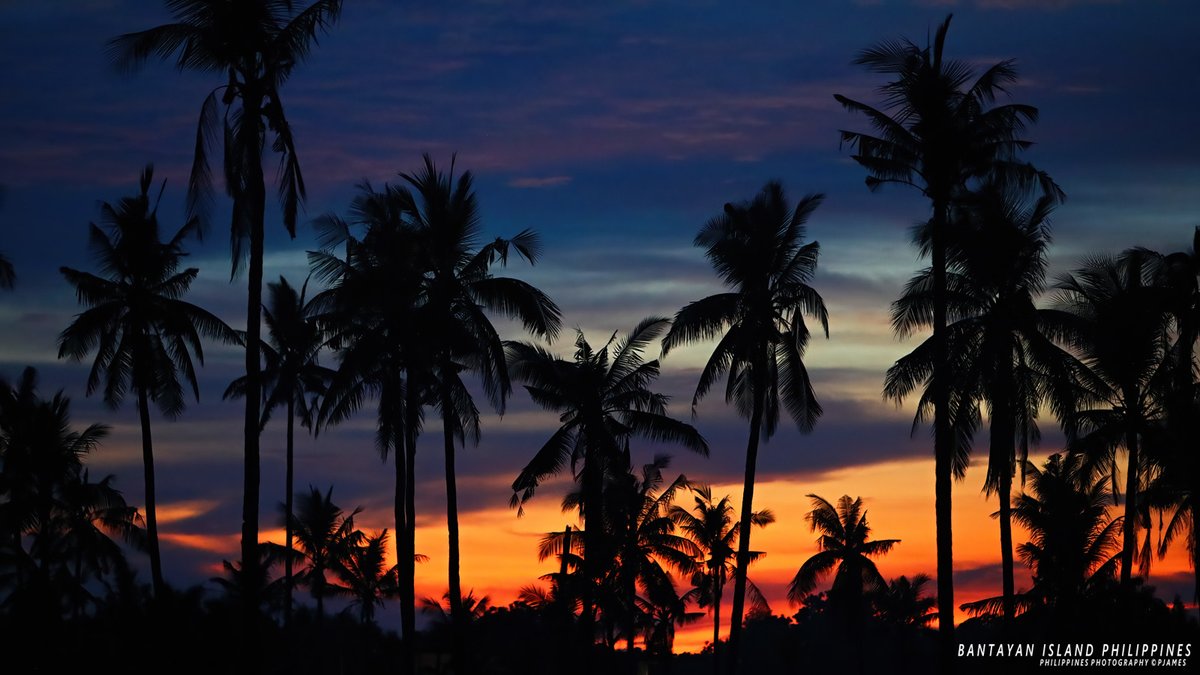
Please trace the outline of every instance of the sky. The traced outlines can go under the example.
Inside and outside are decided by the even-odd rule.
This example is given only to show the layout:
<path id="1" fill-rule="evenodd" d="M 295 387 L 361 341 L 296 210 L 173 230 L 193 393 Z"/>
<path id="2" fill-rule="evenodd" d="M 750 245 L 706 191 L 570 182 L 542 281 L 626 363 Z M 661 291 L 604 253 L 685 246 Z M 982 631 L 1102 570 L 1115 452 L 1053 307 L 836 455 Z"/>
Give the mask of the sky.
<path id="1" fill-rule="evenodd" d="M 910 225 L 928 215 L 928 205 L 911 189 L 866 190 L 863 171 L 838 144 L 838 129 L 865 130 L 864 120 L 842 110 L 832 94 L 874 102 L 882 80 L 850 63 L 858 50 L 903 35 L 921 44 L 952 11 L 947 53 L 980 68 L 1012 57 L 1021 76 L 1009 98 L 1041 110 L 1026 158 L 1051 174 L 1069 197 L 1054 215 L 1050 276 L 1071 271 L 1086 254 L 1114 254 L 1134 244 L 1168 252 L 1185 248 L 1200 217 L 1200 141 L 1193 114 L 1200 106 L 1200 48 L 1194 38 L 1200 11 L 1191 1 L 992 0 L 761 2 L 622 0 L 600 3 L 499 2 L 413 3 L 347 0 L 341 20 L 287 83 L 282 93 L 310 193 L 296 238 L 288 239 L 275 204 L 268 205 L 266 278 L 304 279 L 316 216 L 344 212 L 362 180 L 379 186 L 419 167 L 422 152 L 474 174 L 487 237 L 535 228 L 544 241 L 538 265 L 506 270 L 545 290 L 563 309 L 564 334 L 550 349 L 569 358 L 576 328 L 595 342 L 721 289 L 692 237 L 725 203 L 750 199 L 769 179 L 781 180 L 792 199 L 820 192 L 826 199 L 809 220 L 807 238 L 821 242 L 820 268 L 813 283 L 830 309 L 830 336 L 814 339 L 805 359 L 826 414 L 810 436 L 785 423 L 760 453 L 756 508 L 772 508 L 778 521 L 754 535 L 754 547 L 768 552 L 752 573 L 777 613 L 791 613 L 783 589 L 816 546 L 804 520 L 810 494 L 863 496 L 876 537 L 903 540 L 879 565 L 886 577 L 935 571 L 932 452 L 927 429 L 911 434 L 912 407 L 885 403 L 880 396 L 884 370 L 917 343 L 892 336 L 888 306 L 923 262 L 909 240 Z M 43 394 L 66 390 L 77 426 L 104 421 L 113 433 L 88 462 L 94 476 L 113 472 L 131 503 L 142 503 L 137 418 L 132 404 L 113 411 L 83 393 L 88 365 L 57 360 L 56 336 L 80 310 L 58 267 L 90 269 L 85 232 L 100 203 L 132 194 L 144 164 L 167 180 L 159 221 L 178 227 L 201 101 L 222 79 L 152 62 L 133 75 L 118 73 L 103 54 L 106 39 L 170 20 L 162 4 L 129 0 L 0 1 L 0 248 L 17 267 L 17 288 L 0 294 L 0 375 L 12 382 L 26 364 L 38 368 Z M 178 586 L 202 583 L 237 555 L 241 496 L 241 412 L 219 395 L 241 367 L 237 352 L 211 344 L 201 376 L 201 397 L 175 422 L 154 417 L 160 526 L 167 580 Z M 503 605 L 554 565 L 535 559 L 542 534 L 575 521 L 558 508 L 566 480 L 541 488 L 522 519 L 507 506 L 513 479 L 557 422 L 517 391 L 504 416 L 486 415 L 482 443 L 458 455 L 464 586 Z M 362 505 L 361 527 L 391 528 L 391 474 L 372 445 L 374 414 L 368 409 L 348 423 L 297 443 L 296 486 L 334 487 L 334 500 L 347 509 Z M 976 462 L 955 489 L 956 603 L 999 594 L 998 531 Z M 677 456 L 670 470 L 713 485 L 715 494 L 740 496 L 746 426 L 716 392 L 699 406 L 695 423 L 712 445 L 711 458 Z M 445 496 L 438 434 L 427 433 L 418 451 L 418 549 L 431 559 L 418 567 L 418 595 L 440 596 L 446 587 Z M 203 241 L 189 241 L 189 264 L 202 270 L 188 298 L 244 328 L 245 279 L 231 280 L 224 200 Z M 283 427 L 278 419 L 263 432 L 263 535 L 282 541 L 276 506 L 283 494 Z M 657 388 L 673 397 L 672 413 L 688 419 L 696 377 L 711 344 L 670 353 Z M 1165 598 L 1191 594 L 1188 566 L 1178 554 L 1156 565 L 1151 581 Z M 1041 457 L 1061 447 L 1053 419 L 1044 419 Z M 680 646 L 697 649 L 708 629 L 701 624 L 680 631 Z M 639 464 L 663 448 L 636 447 Z M 505 337 L 527 339 L 509 326 Z"/>

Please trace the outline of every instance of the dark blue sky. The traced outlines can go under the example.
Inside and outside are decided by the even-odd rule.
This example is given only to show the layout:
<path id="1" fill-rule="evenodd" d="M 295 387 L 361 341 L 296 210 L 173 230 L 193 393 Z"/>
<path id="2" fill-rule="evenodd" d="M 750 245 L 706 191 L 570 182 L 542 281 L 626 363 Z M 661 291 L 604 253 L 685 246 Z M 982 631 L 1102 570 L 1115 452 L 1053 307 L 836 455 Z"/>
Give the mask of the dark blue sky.
<path id="1" fill-rule="evenodd" d="M 828 198 L 809 222 L 809 236 L 823 245 L 817 285 L 830 308 L 832 337 L 814 343 L 808 361 L 828 412 L 806 455 L 764 455 L 766 476 L 798 476 L 924 452 L 923 438 L 908 440 L 908 413 L 878 403 L 883 370 L 912 346 L 889 337 L 887 307 L 919 262 L 907 228 L 927 213 L 921 198 L 900 188 L 869 194 L 861 171 L 838 146 L 838 128 L 863 129 L 863 120 L 841 110 L 832 93 L 874 102 L 880 80 L 849 64 L 858 49 L 901 34 L 921 43 L 950 10 L 955 13 L 947 47 L 951 55 L 981 66 L 1015 57 L 1021 78 L 1011 98 L 1042 110 L 1028 158 L 1053 175 L 1070 197 L 1055 215 L 1051 274 L 1063 273 L 1084 254 L 1142 245 L 1162 250 L 1183 248 L 1200 216 L 1200 140 L 1194 116 L 1200 108 L 1200 12 L 1194 2 L 1007 0 L 904 2 L 708 2 L 680 1 L 411 3 L 347 0 L 342 19 L 282 92 L 310 189 L 307 215 L 295 241 L 288 241 L 275 211 L 269 213 L 267 277 L 303 278 L 315 215 L 345 209 L 359 180 L 382 183 L 418 166 L 422 151 L 475 172 L 486 230 L 496 236 L 534 226 L 546 241 L 545 259 L 533 270 L 513 269 L 552 295 L 563 307 L 566 324 L 598 337 L 627 329 L 647 314 L 667 314 L 718 287 L 691 237 L 725 202 L 750 198 L 767 179 L 781 179 L 793 197 L 820 191 Z M 55 337 L 78 309 L 57 267 L 87 268 L 86 229 L 98 202 L 131 194 L 145 162 L 168 180 L 163 222 L 179 224 L 199 105 L 220 77 L 177 73 L 169 64 L 151 63 L 134 76 L 121 76 L 104 60 L 103 43 L 117 34 L 163 23 L 170 17 L 158 3 L 115 0 L 52 1 L 35 3 L 0 2 L 0 249 L 17 265 L 18 288 L 0 295 L 0 373 L 11 380 L 26 363 L 41 368 L 46 391 L 66 387 L 80 423 L 101 420 L 117 425 L 114 441 L 96 457 L 97 466 L 117 473 L 134 502 L 140 499 L 133 409 L 111 412 L 83 397 L 85 366 L 55 362 Z M 203 376 L 203 400 L 175 424 L 159 423 L 162 502 L 210 498 L 222 502 L 199 527 L 215 532 L 234 532 L 240 491 L 238 409 L 215 400 L 239 367 L 236 354 L 214 348 Z M 388 481 L 370 450 L 371 414 L 303 449 L 299 482 L 338 483 L 338 493 L 386 512 Z M 506 485 L 552 423 L 515 400 L 512 412 L 463 463 L 463 475 L 479 479 L 464 509 L 493 509 L 507 499 Z M 239 326 L 245 284 L 229 284 L 226 216 L 220 208 L 207 238 L 190 246 L 201 275 L 191 298 Z M 714 458 L 680 464 L 706 480 L 732 482 L 741 472 L 741 424 L 716 399 L 704 408 L 701 427 L 714 440 Z M 667 360 L 662 388 L 686 403 L 703 348 Z M 425 513 L 438 515 L 440 459 L 431 451 L 422 456 Z M 264 505 L 280 498 L 273 483 L 264 483 Z M 784 432 L 776 444 L 798 443 L 795 432 Z M 570 352 L 570 335 L 554 349 Z"/>

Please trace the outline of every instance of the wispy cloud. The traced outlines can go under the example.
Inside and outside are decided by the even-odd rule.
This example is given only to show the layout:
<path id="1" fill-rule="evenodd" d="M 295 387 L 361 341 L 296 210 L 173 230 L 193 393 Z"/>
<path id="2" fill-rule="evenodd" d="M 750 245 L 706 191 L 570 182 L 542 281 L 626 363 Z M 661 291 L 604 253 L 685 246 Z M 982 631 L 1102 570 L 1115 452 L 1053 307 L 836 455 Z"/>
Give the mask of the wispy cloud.
<path id="1" fill-rule="evenodd" d="M 569 184 L 572 180 L 572 176 L 561 175 L 556 176 L 540 177 L 522 177 L 509 180 L 507 184 L 511 187 L 522 189 L 537 189 L 558 187 Z"/>

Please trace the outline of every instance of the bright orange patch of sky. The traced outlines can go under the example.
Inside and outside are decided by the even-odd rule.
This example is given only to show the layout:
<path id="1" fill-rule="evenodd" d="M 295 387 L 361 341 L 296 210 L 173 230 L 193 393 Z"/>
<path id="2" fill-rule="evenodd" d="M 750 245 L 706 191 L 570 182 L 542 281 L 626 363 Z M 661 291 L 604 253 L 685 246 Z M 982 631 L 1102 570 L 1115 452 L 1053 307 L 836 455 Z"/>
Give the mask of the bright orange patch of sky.
<path id="1" fill-rule="evenodd" d="M 884 578 L 935 572 L 935 540 L 932 460 L 906 460 L 835 470 L 813 480 L 781 480 L 761 483 L 756 486 L 755 509 L 772 509 L 777 522 L 753 531 L 752 548 L 768 553 L 751 570 L 751 577 L 764 592 L 775 614 L 792 615 L 797 609 L 786 602 L 786 588 L 800 565 L 818 549 L 804 516 L 812 508 L 807 494 L 817 494 L 832 502 L 844 494 L 864 499 L 874 539 L 896 538 L 902 541 L 877 563 Z M 465 514 L 460 522 L 463 591 L 490 597 L 493 605 L 505 605 L 516 599 L 522 586 L 541 583 L 537 577 L 557 569 L 556 559 L 537 562 L 538 541 L 548 532 L 579 524 L 572 515 L 560 512 L 558 495 L 548 489 L 527 505 L 523 518 L 505 507 Z M 980 468 L 972 467 L 966 481 L 954 485 L 954 567 L 959 571 L 999 564 L 998 523 L 990 515 L 997 509 L 995 498 L 985 498 L 979 490 Z M 430 558 L 417 566 L 417 597 L 440 598 L 446 587 L 447 543 L 444 515 L 431 513 L 422 516 L 417 535 L 417 550 Z M 167 531 L 160 535 L 165 546 L 181 546 L 229 559 L 237 558 L 239 533 L 209 534 Z M 712 637 L 711 613 L 677 631 L 676 652 L 700 650 Z M 214 507 L 210 501 L 192 501 L 160 505 L 160 522 L 176 523 L 205 514 Z M 1178 545 L 1163 561 L 1155 561 L 1150 581 L 1191 570 L 1184 552 Z M 999 589 L 986 582 L 958 582 L 954 601 L 959 604 L 999 594 Z M 388 511 L 367 511 L 356 517 L 356 525 L 363 530 L 394 530 Z M 741 483 L 713 485 L 714 495 L 732 495 L 735 508 L 741 495 Z M 284 542 L 283 528 L 262 531 L 263 541 Z M 1017 561 L 1017 589 L 1029 586 L 1029 572 Z M 731 603 L 727 597 L 723 612 L 722 636 L 726 635 Z M 1028 536 L 1019 526 L 1014 526 L 1014 543 L 1024 542 Z M 677 503 L 690 506 L 690 498 L 682 494 Z M 216 563 L 208 567 L 216 574 L 223 572 Z M 955 621 L 968 619 L 960 610 Z M 687 581 L 677 580 L 682 593 Z M 395 559 L 394 547 L 388 557 Z M 934 593 L 933 581 L 927 588 Z"/>

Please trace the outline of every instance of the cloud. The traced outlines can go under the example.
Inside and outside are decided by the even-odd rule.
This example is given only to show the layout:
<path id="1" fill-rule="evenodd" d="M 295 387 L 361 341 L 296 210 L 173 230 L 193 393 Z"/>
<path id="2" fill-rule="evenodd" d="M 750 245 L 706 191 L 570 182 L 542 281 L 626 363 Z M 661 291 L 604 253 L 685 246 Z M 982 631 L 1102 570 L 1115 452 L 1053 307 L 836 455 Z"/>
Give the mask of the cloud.
<path id="1" fill-rule="evenodd" d="M 507 184 L 511 187 L 522 189 L 534 188 L 532 189 L 559 187 L 570 183 L 572 179 L 570 176 L 562 175 L 557 176 L 539 177 L 525 177 L 510 179 Z"/>

